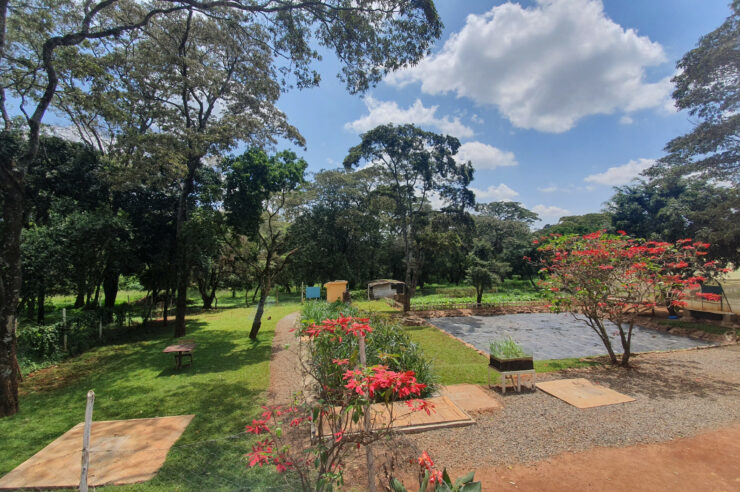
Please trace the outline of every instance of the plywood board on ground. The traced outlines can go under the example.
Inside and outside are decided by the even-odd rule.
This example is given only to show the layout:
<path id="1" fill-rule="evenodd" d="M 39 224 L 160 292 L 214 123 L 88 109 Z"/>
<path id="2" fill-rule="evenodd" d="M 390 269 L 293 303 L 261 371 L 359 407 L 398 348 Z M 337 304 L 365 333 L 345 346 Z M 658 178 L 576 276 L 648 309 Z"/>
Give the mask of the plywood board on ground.
<path id="1" fill-rule="evenodd" d="M 88 485 L 92 487 L 138 483 L 149 480 L 154 477 L 164 462 L 169 449 L 181 435 L 194 416 L 187 415 L 169 417 L 93 422 L 91 432 Z M 63 488 L 77 488 L 80 482 L 82 438 L 84 425 L 79 423 L 33 456 L 0 479 L 0 490 L 10 490 L 32 488 L 42 489 Z"/>
<path id="2" fill-rule="evenodd" d="M 428 415 L 425 411 L 413 411 L 403 402 L 397 402 L 387 406 L 383 404 L 371 404 L 371 423 L 373 428 L 383 428 L 389 425 L 397 432 L 409 433 L 442 428 L 470 425 L 476 422 L 446 396 L 439 396 L 425 399 L 435 407 Z M 360 419 L 358 423 L 349 425 L 348 433 L 357 432 L 364 428 L 364 420 Z M 338 406 L 335 410 L 338 414 L 340 410 Z M 328 425 L 323 428 L 328 432 Z"/>
<path id="3" fill-rule="evenodd" d="M 574 406 L 582 409 L 629 402 L 635 401 L 635 399 L 600 385 L 596 385 L 583 378 L 578 378 L 574 379 L 565 379 L 536 383 L 537 388 Z"/>
<path id="4" fill-rule="evenodd" d="M 442 387 L 440 392 L 442 396 L 446 396 L 455 403 L 458 407 L 467 412 L 477 412 L 477 413 L 497 411 L 503 409 L 502 405 L 491 392 L 478 385 L 470 384 L 456 384 Z"/>

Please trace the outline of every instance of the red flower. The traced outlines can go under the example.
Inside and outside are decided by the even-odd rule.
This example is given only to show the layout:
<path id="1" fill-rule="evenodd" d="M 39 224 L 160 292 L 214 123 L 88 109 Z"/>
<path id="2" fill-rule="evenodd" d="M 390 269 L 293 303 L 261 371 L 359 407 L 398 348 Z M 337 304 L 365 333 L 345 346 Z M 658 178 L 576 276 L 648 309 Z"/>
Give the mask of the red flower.
<path id="1" fill-rule="evenodd" d="M 349 359 L 333 359 L 332 362 L 337 365 L 340 366 L 349 364 Z"/>
<path id="2" fill-rule="evenodd" d="M 253 420 L 252 426 L 248 425 L 246 427 L 247 432 L 257 434 L 259 434 L 270 431 L 266 424 L 267 420 Z"/>
<path id="3" fill-rule="evenodd" d="M 434 464 L 432 460 L 426 451 L 423 451 L 422 454 L 417 460 L 420 466 L 429 470 L 433 468 Z"/>
<path id="4" fill-rule="evenodd" d="M 425 411 L 429 416 L 433 410 L 435 406 L 431 403 L 425 400 L 419 399 L 415 399 L 413 400 L 409 400 L 405 402 L 408 407 L 413 411 Z"/>
<path id="5" fill-rule="evenodd" d="M 430 485 L 434 485 L 435 483 L 440 484 L 444 483 L 443 482 L 443 475 L 441 471 L 437 470 L 430 470 L 430 474 L 429 483 Z"/>
<path id="6" fill-rule="evenodd" d="M 627 233 L 623 230 L 618 230 L 617 233 L 623 236 L 627 235 Z"/>

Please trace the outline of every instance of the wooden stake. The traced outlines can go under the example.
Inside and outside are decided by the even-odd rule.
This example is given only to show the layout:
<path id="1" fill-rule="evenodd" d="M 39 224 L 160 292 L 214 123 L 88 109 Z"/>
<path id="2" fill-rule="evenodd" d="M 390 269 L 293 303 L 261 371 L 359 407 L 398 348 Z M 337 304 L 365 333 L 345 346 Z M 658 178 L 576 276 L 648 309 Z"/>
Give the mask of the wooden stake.
<path id="1" fill-rule="evenodd" d="M 67 336 L 66 329 L 67 331 L 66 324 L 66 308 L 62 308 L 63 322 L 63 329 L 64 333 L 63 342 L 63 350 L 66 354 L 68 345 L 67 342 Z"/>
<path id="2" fill-rule="evenodd" d="M 366 455 L 368 478 L 368 492 L 376 492 L 375 479 L 374 458 L 372 452 L 372 447 L 370 443 L 366 447 Z M 365 369 L 367 364 L 366 356 L 365 337 L 361 336 L 359 339 L 359 355 L 362 368 Z M 371 405 L 369 403 L 365 411 L 364 419 L 365 433 L 368 434 L 371 432 L 371 417 L 370 413 L 371 409 Z"/>
<path id="3" fill-rule="evenodd" d="M 94 402 L 95 394 L 93 390 L 87 392 L 87 402 L 85 414 L 85 418 L 83 438 L 82 458 L 81 469 L 81 475 L 79 488 L 80 492 L 88 492 L 88 487 L 87 480 L 89 465 L 89 447 L 91 431 L 93 406 Z"/>

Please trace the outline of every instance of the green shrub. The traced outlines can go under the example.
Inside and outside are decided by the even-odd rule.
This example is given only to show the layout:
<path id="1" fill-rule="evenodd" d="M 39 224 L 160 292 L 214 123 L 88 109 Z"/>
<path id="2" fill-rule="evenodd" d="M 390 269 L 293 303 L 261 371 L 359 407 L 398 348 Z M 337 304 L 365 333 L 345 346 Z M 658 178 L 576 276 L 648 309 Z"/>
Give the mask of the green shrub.
<path id="1" fill-rule="evenodd" d="M 373 330 L 366 338 L 366 354 L 368 366 L 381 364 L 396 372 L 414 371 L 417 381 L 428 385 L 420 397 L 427 397 L 437 389 L 438 383 L 430 361 L 424 355 L 420 347 L 411 340 L 409 336 L 398 323 L 391 320 L 386 316 L 374 316 L 369 320 Z M 341 339 L 331 337 L 321 336 L 313 339 L 308 346 L 310 362 L 309 369 L 314 377 L 319 383 L 317 390 L 321 398 L 331 401 L 345 383 L 342 378 L 347 367 L 356 367 L 359 363 L 359 342 L 355 336 L 346 336 Z M 339 317 L 340 312 L 346 316 L 357 316 L 357 309 L 340 303 L 328 304 L 324 302 L 307 302 L 303 309 L 302 317 L 304 326 Z M 350 364 L 340 367 L 333 360 L 348 359 Z"/>
<path id="2" fill-rule="evenodd" d="M 357 308 L 341 302 L 327 303 L 326 301 L 318 300 L 305 301 L 302 311 L 302 320 L 314 323 L 319 323 L 325 319 L 331 319 L 339 317 L 340 313 L 349 316 L 357 316 L 359 312 Z"/>
<path id="3" fill-rule="evenodd" d="M 114 323 L 105 325 L 103 341 L 100 337 L 100 319 L 106 314 L 104 309 L 80 312 L 69 318 L 66 323 L 60 321 L 56 323 L 47 325 L 24 325 L 19 328 L 17 334 L 19 363 L 24 373 L 43 367 L 51 363 L 56 362 L 68 355 L 77 355 L 106 341 L 118 338 L 126 329 L 125 324 L 130 308 L 126 306 L 120 305 L 113 308 L 110 313 Z M 64 338 L 67 334 L 67 352 L 64 351 Z"/>
<path id="4" fill-rule="evenodd" d="M 509 336 L 508 337 L 490 342 L 490 354 L 498 359 L 508 359 L 528 356 L 524 349 Z"/>

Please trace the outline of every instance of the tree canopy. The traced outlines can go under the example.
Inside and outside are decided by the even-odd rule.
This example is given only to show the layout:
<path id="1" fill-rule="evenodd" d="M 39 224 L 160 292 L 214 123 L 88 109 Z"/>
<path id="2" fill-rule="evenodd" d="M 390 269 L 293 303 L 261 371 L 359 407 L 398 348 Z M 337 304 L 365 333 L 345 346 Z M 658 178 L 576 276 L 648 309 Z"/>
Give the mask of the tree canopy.
<path id="1" fill-rule="evenodd" d="M 655 166 L 647 171 L 648 175 L 655 176 L 669 172 L 676 172 L 681 174 L 698 173 L 707 178 L 730 181 L 736 185 L 740 182 L 740 42 L 740 0 L 733 0 L 731 7 L 732 12 L 722 25 L 712 32 L 701 37 L 696 47 L 684 55 L 677 63 L 678 74 L 671 80 L 675 85 L 673 96 L 677 108 L 688 111 L 689 115 L 697 117 L 699 121 L 690 133 L 672 139 L 665 147 L 667 155 L 661 158 Z"/>

